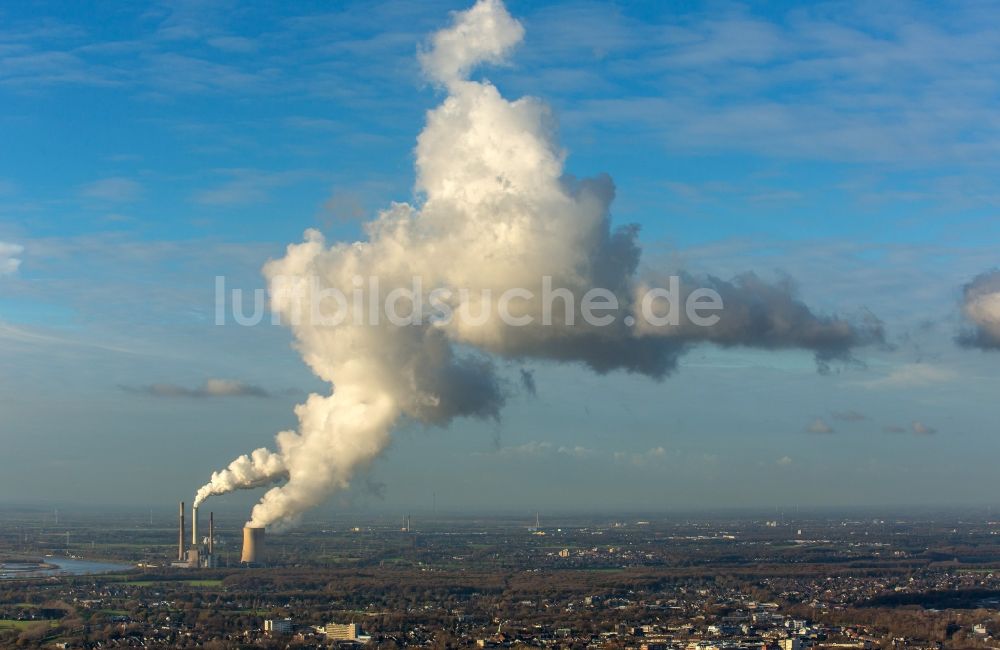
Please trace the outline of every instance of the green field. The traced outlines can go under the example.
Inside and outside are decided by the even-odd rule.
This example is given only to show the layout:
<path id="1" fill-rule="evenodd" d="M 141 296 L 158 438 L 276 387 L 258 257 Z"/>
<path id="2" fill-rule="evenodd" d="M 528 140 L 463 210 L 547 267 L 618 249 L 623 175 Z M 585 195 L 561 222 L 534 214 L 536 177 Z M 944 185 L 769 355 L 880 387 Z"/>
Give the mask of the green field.
<path id="1" fill-rule="evenodd" d="M 122 583 L 133 586 L 152 586 L 162 584 L 182 584 L 195 587 L 217 587 L 222 585 L 223 581 L 220 579 L 192 579 L 188 580 L 126 580 Z"/>
<path id="2" fill-rule="evenodd" d="M 9 629 L 15 629 L 22 630 L 35 625 L 46 624 L 50 627 L 55 627 L 58 623 L 57 621 L 23 621 L 8 619 L 0 619 L 0 630 Z"/>

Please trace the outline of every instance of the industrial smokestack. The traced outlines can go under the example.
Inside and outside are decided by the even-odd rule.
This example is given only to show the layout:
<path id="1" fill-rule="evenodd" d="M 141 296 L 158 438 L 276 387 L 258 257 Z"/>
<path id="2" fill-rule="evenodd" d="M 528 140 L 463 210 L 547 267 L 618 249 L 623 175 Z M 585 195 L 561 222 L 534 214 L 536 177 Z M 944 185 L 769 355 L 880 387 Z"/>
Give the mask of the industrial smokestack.
<path id="1" fill-rule="evenodd" d="M 182 500 L 179 505 L 179 531 L 178 554 L 178 560 L 183 562 L 185 553 L 185 504 Z"/>
<path id="2" fill-rule="evenodd" d="M 209 532 L 208 551 L 210 557 L 214 554 L 214 513 L 210 511 L 209 528 Z"/>
<path id="3" fill-rule="evenodd" d="M 191 543 L 193 548 L 197 548 L 199 544 L 197 528 L 198 526 L 198 506 L 194 505 L 192 509 L 192 518 L 191 527 L 192 539 Z"/>
<path id="4" fill-rule="evenodd" d="M 243 548 L 241 558 L 241 563 L 248 564 L 256 564 L 263 558 L 263 550 L 264 528 L 258 527 L 245 526 L 243 529 Z"/>

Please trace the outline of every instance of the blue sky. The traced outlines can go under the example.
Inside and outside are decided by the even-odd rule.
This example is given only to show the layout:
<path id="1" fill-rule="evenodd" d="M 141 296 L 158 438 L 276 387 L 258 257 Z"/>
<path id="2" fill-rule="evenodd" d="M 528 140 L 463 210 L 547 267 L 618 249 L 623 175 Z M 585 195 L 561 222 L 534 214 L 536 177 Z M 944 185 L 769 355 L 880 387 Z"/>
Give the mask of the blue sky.
<path id="1" fill-rule="evenodd" d="M 625 375 L 594 376 L 577 367 L 532 362 L 539 394 L 514 396 L 499 422 L 459 421 L 445 431 L 406 425 L 385 457 L 333 506 L 396 509 L 425 507 L 435 492 L 440 507 L 534 509 L 989 503 L 996 489 L 998 353 L 956 347 L 962 284 L 1000 263 L 997 170 L 1000 159 L 1000 9 L 988 3 L 832 3 L 793 5 L 552 3 L 509 2 L 528 34 L 509 64 L 481 71 L 508 97 L 536 95 L 554 108 L 570 174 L 610 173 L 617 185 L 614 221 L 641 224 L 645 265 L 731 275 L 747 270 L 795 279 L 801 298 L 818 311 L 848 315 L 870 310 L 885 322 L 891 347 L 861 349 L 857 362 L 819 376 L 808 352 L 695 349 L 663 383 Z M 96 6 L 54 2 L 0 8 L 0 270 L 0 501 L 149 503 L 188 496 L 217 467 L 295 423 L 291 408 L 309 392 L 328 389 L 306 369 L 282 327 L 217 327 L 212 322 L 214 276 L 225 275 L 232 287 L 261 287 L 260 266 L 313 227 L 333 241 L 358 239 L 362 223 L 393 201 L 413 200 L 413 147 L 426 115 L 443 97 L 420 74 L 415 51 L 462 4 L 176 3 Z M 262 389 L 219 394 L 198 389 L 215 377 Z M 514 386 L 520 365 L 508 366 Z"/>

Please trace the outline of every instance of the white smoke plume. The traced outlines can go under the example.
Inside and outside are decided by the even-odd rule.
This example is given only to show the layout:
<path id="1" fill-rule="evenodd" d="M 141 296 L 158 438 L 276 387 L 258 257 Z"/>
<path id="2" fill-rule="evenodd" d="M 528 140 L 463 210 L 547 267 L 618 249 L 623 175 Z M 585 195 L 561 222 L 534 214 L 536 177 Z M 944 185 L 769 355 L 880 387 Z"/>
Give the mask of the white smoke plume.
<path id="1" fill-rule="evenodd" d="M 437 32 L 432 38 L 430 49 L 420 52 L 419 59 L 424 71 L 432 80 L 450 87 L 463 82 L 473 67 L 483 63 L 502 63 L 507 55 L 524 38 L 524 27 L 509 15 L 500 0 L 482 0 L 467 11 L 455 13 L 452 27 Z"/>
<path id="2" fill-rule="evenodd" d="M 994 270 L 979 275 L 963 287 L 962 313 L 971 327 L 958 336 L 958 343 L 964 346 L 985 349 L 1000 349 L 1000 270 Z"/>
<path id="3" fill-rule="evenodd" d="M 548 324 L 540 297 L 544 276 L 577 299 L 593 287 L 606 288 L 617 297 L 624 313 L 637 315 L 638 297 L 647 285 L 637 278 L 640 254 L 635 226 L 612 228 L 609 210 L 615 187 L 607 175 L 578 181 L 564 173 L 564 154 L 556 142 L 554 121 L 547 106 L 532 97 L 508 102 L 491 83 L 466 77 L 479 62 L 499 62 L 523 36 L 523 29 L 498 0 L 480 0 L 471 10 L 454 14 L 452 26 L 436 34 L 419 58 L 428 77 L 448 91 L 444 103 L 430 112 L 416 147 L 416 188 L 421 204 L 395 203 L 367 225 L 365 241 L 328 244 L 318 231 L 308 230 L 302 243 L 290 245 L 285 256 L 265 265 L 273 311 L 292 327 L 301 356 L 317 375 L 336 387 L 329 396 L 314 394 L 296 408 L 300 428 L 276 435 L 277 452 L 258 458 L 274 465 L 256 467 L 258 455 L 238 459 L 199 492 L 199 497 L 270 481 L 287 481 L 270 489 L 253 509 L 250 525 L 282 528 L 294 524 L 302 513 L 343 487 L 389 445 L 392 427 L 403 417 L 443 426 L 457 416 L 498 417 L 506 396 L 490 355 L 513 359 L 546 359 L 583 364 L 600 373 L 621 369 L 660 379 L 675 369 L 679 356 L 692 344 L 710 342 L 725 346 L 795 347 L 813 350 L 822 369 L 831 359 L 848 357 L 853 347 L 882 339 L 881 325 L 874 321 L 857 326 L 839 318 L 818 316 L 796 299 L 789 283 L 769 284 L 750 274 L 728 281 L 708 277 L 704 281 L 721 294 L 727 306 L 714 327 L 698 327 L 687 321 L 661 329 L 628 326 L 625 318 L 605 327 L 579 322 L 567 325 L 559 300 Z M 383 297 L 420 279 L 423 292 L 442 287 L 453 291 L 445 300 L 457 316 L 449 321 L 402 326 L 345 319 L 334 327 L 302 317 L 328 288 L 350 297 L 359 279 L 377 278 Z M 534 292 L 510 306 L 515 315 L 533 317 L 533 324 L 515 327 L 497 317 L 499 296 L 513 287 Z"/>
<path id="4" fill-rule="evenodd" d="M 248 455 L 244 454 L 235 459 L 227 468 L 213 473 L 210 481 L 199 489 L 193 502 L 193 507 L 198 508 L 204 500 L 210 496 L 224 494 L 240 489 L 251 489 L 271 484 L 288 476 L 282 457 L 265 448 L 258 448 Z"/>

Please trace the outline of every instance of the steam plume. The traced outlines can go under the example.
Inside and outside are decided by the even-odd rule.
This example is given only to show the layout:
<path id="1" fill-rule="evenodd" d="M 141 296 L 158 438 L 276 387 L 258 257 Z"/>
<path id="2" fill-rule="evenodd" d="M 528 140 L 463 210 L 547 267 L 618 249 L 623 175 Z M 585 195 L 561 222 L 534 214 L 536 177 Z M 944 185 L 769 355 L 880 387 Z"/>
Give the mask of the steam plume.
<path id="1" fill-rule="evenodd" d="M 268 485 L 284 478 L 288 475 L 281 457 L 265 448 L 258 448 L 248 455 L 244 454 L 235 459 L 227 468 L 213 473 L 210 481 L 199 489 L 193 502 L 193 507 L 198 508 L 204 500 L 210 496 L 224 494 L 240 489 L 251 489 Z"/>
<path id="2" fill-rule="evenodd" d="M 796 298 L 789 283 L 769 284 L 750 274 L 732 280 L 704 279 L 722 294 L 727 306 L 714 327 L 699 327 L 685 319 L 666 328 L 632 327 L 622 317 L 606 327 L 567 321 L 558 300 L 548 325 L 540 296 L 546 278 L 578 299 L 593 287 L 607 288 L 617 298 L 624 313 L 638 316 L 639 297 L 648 285 L 637 278 L 640 256 L 637 226 L 611 227 L 609 209 L 616 189 L 607 175 L 581 180 L 564 175 L 564 154 L 555 140 L 555 125 L 548 107 L 532 97 L 508 102 L 490 82 L 469 80 L 466 75 L 480 62 L 498 62 L 523 37 L 523 29 L 498 0 L 480 0 L 472 9 L 455 14 L 452 26 L 436 34 L 419 58 L 428 77 L 448 92 L 443 104 L 430 112 L 416 147 L 416 188 L 423 204 L 394 203 L 367 226 L 365 241 L 329 245 L 318 231 L 306 231 L 304 242 L 288 246 L 285 256 L 265 265 L 273 311 L 292 327 L 302 358 L 318 376 L 336 386 L 329 396 L 314 394 L 296 408 L 300 428 L 278 433 L 276 453 L 241 457 L 199 491 L 199 497 L 288 479 L 267 492 L 253 510 L 250 525 L 282 528 L 294 524 L 301 514 L 344 486 L 389 445 L 391 429 L 402 417 L 442 426 L 459 416 L 497 418 L 506 396 L 491 358 L 546 359 L 583 364 L 600 373 L 623 370 L 661 379 L 676 368 L 678 357 L 692 344 L 709 341 L 723 346 L 796 347 L 814 350 L 821 365 L 849 355 L 852 347 L 881 339 L 881 325 L 874 321 L 857 326 L 839 318 L 817 316 Z M 444 300 L 457 316 L 447 321 L 403 326 L 346 319 L 333 326 L 302 317 L 326 290 L 336 289 L 347 297 L 367 278 L 377 278 L 383 295 L 422 282 L 421 293 L 440 286 L 453 291 Z M 534 296 L 516 301 L 510 311 L 533 319 L 530 325 L 514 327 L 495 317 L 498 297 L 511 288 L 528 289 Z"/>

